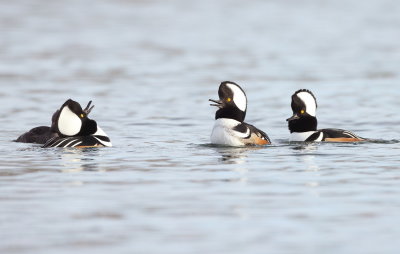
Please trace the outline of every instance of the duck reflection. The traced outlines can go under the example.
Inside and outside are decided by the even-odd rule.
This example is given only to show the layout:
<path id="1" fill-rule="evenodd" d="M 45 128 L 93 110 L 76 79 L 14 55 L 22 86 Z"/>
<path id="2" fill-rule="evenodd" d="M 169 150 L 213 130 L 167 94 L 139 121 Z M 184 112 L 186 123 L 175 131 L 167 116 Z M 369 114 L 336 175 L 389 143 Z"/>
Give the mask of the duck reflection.
<path id="1" fill-rule="evenodd" d="M 303 144 L 293 147 L 293 148 L 297 153 L 297 159 L 300 164 L 305 166 L 300 171 L 306 174 L 302 174 L 304 178 L 304 185 L 307 186 L 310 194 L 311 195 L 318 197 L 320 196 L 320 188 L 318 188 L 320 185 L 320 167 L 317 162 L 317 158 L 320 154 L 317 153 L 320 144 L 313 143 Z"/>
<path id="2" fill-rule="evenodd" d="M 246 148 L 228 147 L 216 147 L 215 150 L 222 156 L 217 160 L 221 163 L 228 164 L 242 164 L 246 162 L 247 155 L 247 151 L 248 152 Z"/>
<path id="3" fill-rule="evenodd" d="M 261 147 L 214 147 L 215 151 L 221 155 L 218 159 L 219 163 L 223 164 L 234 165 L 233 167 L 229 167 L 229 171 L 234 172 L 233 178 L 229 178 L 229 181 L 234 181 L 243 184 L 247 184 L 248 180 L 248 174 L 249 170 L 248 163 L 248 153 L 255 150 L 262 149 Z"/>
<path id="4" fill-rule="evenodd" d="M 89 171 L 99 171 L 98 164 L 96 161 L 96 157 L 98 157 L 99 153 L 99 149 L 95 148 L 84 148 L 82 149 L 60 149 L 60 153 L 59 155 L 61 162 L 61 172 L 68 173 L 74 172 Z"/>
<path id="5" fill-rule="evenodd" d="M 298 156 L 297 157 L 297 158 L 301 164 L 301 165 L 305 165 L 305 171 L 319 171 L 320 169 L 317 163 L 316 162 L 316 156 L 319 154 L 317 153 L 319 146 L 319 144 L 315 143 L 303 143 L 293 147 L 292 149 L 296 151 Z"/>
<path id="6" fill-rule="evenodd" d="M 219 162 L 226 164 L 243 164 L 247 162 L 248 153 L 251 151 L 262 149 L 262 147 L 215 147 L 215 151 L 216 151 L 222 156 L 219 158 Z"/>

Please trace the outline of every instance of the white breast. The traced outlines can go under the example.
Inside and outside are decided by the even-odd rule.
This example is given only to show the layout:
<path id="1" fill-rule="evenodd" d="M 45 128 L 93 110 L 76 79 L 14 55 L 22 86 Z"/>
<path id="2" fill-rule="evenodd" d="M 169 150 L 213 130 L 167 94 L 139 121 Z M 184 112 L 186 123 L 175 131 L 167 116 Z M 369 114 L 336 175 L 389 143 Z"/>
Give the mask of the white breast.
<path id="1" fill-rule="evenodd" d="M 239 124 L 240 124 L 240 122 L 232 119 L 222 118 L 216 120 L 212 131 L 211 138 L 211 143 L 216 144 L 222 145 L 237 146 L 243 146 L 244 144 L 241 139 L 244 134 L 239 135 L 235 135 L 240 133 L 235 131 L 232 129 Z"/>
<path id="2" fill-rule="evenodd" d="M 304 141 L 308 138 L 313 134 L 316 132 L 314 131 L 310 131 L 308 132 L 295 132 L 291 133 L 289 140 L 291 142 L 299 142 Z"/>

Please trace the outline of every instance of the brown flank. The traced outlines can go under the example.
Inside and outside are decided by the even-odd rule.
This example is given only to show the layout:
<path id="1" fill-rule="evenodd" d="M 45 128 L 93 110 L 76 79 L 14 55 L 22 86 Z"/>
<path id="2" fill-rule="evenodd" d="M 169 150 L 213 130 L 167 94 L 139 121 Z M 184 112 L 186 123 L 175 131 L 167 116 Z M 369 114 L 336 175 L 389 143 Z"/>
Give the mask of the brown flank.
<path id="1" fill-rule="evenodd" d="M 262 145 L 270 144 L 271 143 L 267 140 L 261 138 L 255 134 L 253 133 L 248 140 L 247 144 L 251 144 Z"/>

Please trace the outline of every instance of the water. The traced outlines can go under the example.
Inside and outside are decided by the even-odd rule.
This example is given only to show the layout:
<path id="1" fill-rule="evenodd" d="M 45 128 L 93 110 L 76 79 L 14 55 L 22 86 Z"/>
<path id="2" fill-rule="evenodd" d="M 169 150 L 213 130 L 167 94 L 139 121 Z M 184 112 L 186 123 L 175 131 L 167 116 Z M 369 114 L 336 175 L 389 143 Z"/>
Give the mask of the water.
<path id="1" fill-rule="evenodd" d="M 399 110 L 400 8 L 396 0 L 340 1 L 297 0 L 293 1 L 182 1 L 105 1 L 73 1 L 18 0 L 0 2 L 0 93 L 2 130 L 0 140 L 0 253 L 333 253 L 398 253 L 400 230 L 399 168 L 400 156 Z M 42 149 L 35 145 L 10 142 L 20 134 L 35 126 L 50 124 L 51 114 L 68 98 L 72 98 L 84 105 L 91 99 L 96 106 L 91 114 L 110 137 L 115 147 L 102 149 Z M 267 132 L 274 144 L 264 148 L 227 148 L 211 146 L 209 142 L 215 108 L 208 106 L 208 98 L 217 98 L 218 85 L 223 80 L 234 80 L 243 86 L 249 99 L 247 121 Z M 291 115 L 290 95 L 299 88 L 310 88 L 317 97 L 320 128 L 336 127 L 351 130 L 361 136 L 381 140 L 359 144 L 289 144 L 285 119 Z"/>

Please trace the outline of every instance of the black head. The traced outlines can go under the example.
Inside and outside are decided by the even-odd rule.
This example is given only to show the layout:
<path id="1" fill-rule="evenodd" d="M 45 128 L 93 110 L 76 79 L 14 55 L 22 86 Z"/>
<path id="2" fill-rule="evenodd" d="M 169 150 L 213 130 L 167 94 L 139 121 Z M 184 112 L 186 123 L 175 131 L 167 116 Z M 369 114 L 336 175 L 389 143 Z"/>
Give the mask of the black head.
<path id="1" fill-rule="evenodd" d="M 61 136 L 83 136 L 93 134 L 97 131 L 97 124 L 95 121 L 88 118 L 88 115 L 94 106 L 90 107 L 91 101 L 90 101 L 85 109 L 82 109 L 79 103 L 70 99 L 69 99 L 53 114 L 52 121 L 52 126 L 51 128 Z"/>
<path id="2" fill-rule="evenodd" d="M 301 89 L 297 91 L 292 95 L 291 107 L 293 112 L 293 116 L 287 119 L 290 132 L 298 132 L 315 131 L 317 128 L 317 120 L 316 116 L 317 104 L 316 99 L 312 92 L 306 89 Z"/>
<path id="3" fill-rule="evenodd" d="M 225 81 L 220 84 L 218 92 L 219 100 L 214 100 L 210 99 L 209 101 L 216 103 L 214 104 L 209 104 L 212 106 L 216 106 L 219 108 L 216 113 L 215 119 L 224 118 L 234 119 L 240 122 L 243 122 L 245 118 L 247 107 L 247 98 L 245 93 L 241 87 L 237 84 L 233 82 L 229 81 Z"/>

